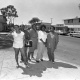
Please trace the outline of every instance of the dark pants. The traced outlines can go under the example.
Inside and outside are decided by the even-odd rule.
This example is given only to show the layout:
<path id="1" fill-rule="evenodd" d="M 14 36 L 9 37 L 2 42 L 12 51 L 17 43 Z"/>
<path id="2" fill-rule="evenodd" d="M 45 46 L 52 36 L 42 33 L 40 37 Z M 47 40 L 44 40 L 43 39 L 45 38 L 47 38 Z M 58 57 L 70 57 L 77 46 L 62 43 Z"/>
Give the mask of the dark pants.
<path id="1" fill-rule="evenodd" d="M 27 51 L 27 47 L 25 47 L 24 50 L 26 58 L 26 62 L 28 62 Z M 21 53 L 21 61 L 25 62 L 24 61 L 24 59 Z"/>
<path id="2" fill-rule="evenodd" d="M 49 61 L 55 62 L 54 61 L 54 52 L 55 51 L 51 50 L 51 48 L 47 48 L 47 50 Z"/>
<path id="3" fill-rule="evenodd" d="M 24 48 L 14 48 L 15 54 L 15 59 L 18 66 L 19 66 L 18 59 L 19 52 L 20 50 L 22 57 L 23 55 L 24 64 L 27 65 L 26 60 L 27 62 L 24 50 Z"/>

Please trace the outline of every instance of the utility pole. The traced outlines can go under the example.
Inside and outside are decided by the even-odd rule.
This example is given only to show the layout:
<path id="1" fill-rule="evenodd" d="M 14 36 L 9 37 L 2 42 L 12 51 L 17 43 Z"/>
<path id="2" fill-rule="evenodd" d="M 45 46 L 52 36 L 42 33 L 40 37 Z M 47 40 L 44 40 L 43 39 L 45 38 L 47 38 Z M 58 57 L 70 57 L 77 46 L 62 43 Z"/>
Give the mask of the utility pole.
<path id="1" fill-rule="evenodd" d="M 80 10 L 80 3 L 78 7 L 79 7 Z"/>
<path id="2" fill-rule="evenodd" d="M 53 21 L 52 22 L 53 18 L 51 18 L 51 25 Z"/>
<path id="3" fill-rule="evenodd" d="M 42 22 L 44 20 L 41 20 L 41 24 Z"/>

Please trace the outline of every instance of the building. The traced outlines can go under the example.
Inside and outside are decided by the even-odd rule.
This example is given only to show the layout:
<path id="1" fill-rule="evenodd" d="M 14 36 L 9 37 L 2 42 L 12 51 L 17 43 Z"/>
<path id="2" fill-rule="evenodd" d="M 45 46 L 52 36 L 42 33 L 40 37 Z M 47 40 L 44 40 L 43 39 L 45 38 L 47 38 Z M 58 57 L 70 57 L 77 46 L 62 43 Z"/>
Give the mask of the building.
<path id="1" fill-rule="evenodd" d="M 76 18 L 69 19 L 65 19 L 64 21 L 64 25 L 67 26 L 68 26 L 70 32 L 71 31 L 80 31 L 80 18 L 76 17 Z"/>
<path id="2" fill-rule="evenodd" d="M 7 27 L 7 22 L 6 17 L 5 17 L 2 15 L 0 15 L 0 31 L 5 31 Z"/>
<path id="3" fill-rule="evenodd" d="M 43 22 L 41 24 L 46 26 L 46 31 L 48 31 L 50 29 L 51 25 L 51 23 Z"/>
<path id="4" fill-rule="evenodd" d="M 56 24 L 55 26 L 54 24 L 55 31 L 60 30 L 62 30 L 64 26 L 64 24 Z"/>
<path id="5" fill-rule="evenodd" d="M 55 30 L 55 32 L 59 33 L 60 34 L 67 34 L 68 32 L 68 27 L 63 24 L 55 24 L 57 25 L 53 25 Z"/>

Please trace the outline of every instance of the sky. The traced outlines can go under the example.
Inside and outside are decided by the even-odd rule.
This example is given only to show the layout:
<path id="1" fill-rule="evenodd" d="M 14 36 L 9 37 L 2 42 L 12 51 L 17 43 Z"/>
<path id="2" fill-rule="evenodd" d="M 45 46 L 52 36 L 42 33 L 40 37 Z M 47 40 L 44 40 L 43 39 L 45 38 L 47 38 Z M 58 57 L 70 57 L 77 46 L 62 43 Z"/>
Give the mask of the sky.
<path id="1" fill-rule="evenodd" d="M 15 18 L 14 23 L 17 24 L 28 24 L 29 20 L 30 20 L 34 17 L 37 17 L 44 22 L 46 22 L 51 23 L 51 19 L 52 17 L 52 22 L 53 26 L 55 24 L 62 24 L 64 23 L 64 19 L 66 19 L 75 18 L 76 16 L 80 17 L 80 10 L 79 8 L 80 0 L 0 0 L 0 8 L 7 7 L 8 5 L 12 5 L 16 8 L 18 16 L 18 18 Z"/>

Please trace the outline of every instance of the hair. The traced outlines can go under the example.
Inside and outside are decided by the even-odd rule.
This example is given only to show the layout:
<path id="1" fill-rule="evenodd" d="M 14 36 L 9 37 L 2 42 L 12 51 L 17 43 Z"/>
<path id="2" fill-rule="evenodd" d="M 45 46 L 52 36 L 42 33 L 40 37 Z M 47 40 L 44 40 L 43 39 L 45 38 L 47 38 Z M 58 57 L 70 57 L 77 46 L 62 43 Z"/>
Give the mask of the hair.
<path id="1" fill-rule="evenodd" d="M 36 27 L 34 23 L 31 27 L 34 28 Z"/>
<path id="2" fill-rule="evenodd" d="M 15 28 L 15 26 L 19 27 L 19 25 L 14 25 Z"/>
<path id="3" fill-rule="evenodd" d="M 55 27 L 53 26 L 50 27 L 54 30 L 55 30 Z"/>
<path id="4" fill-rule="evenodd" d="M 45 25 L 41 25 L 40 28 L 41 31 L 43 28 L 46 29 L 46 26 Z"/>

